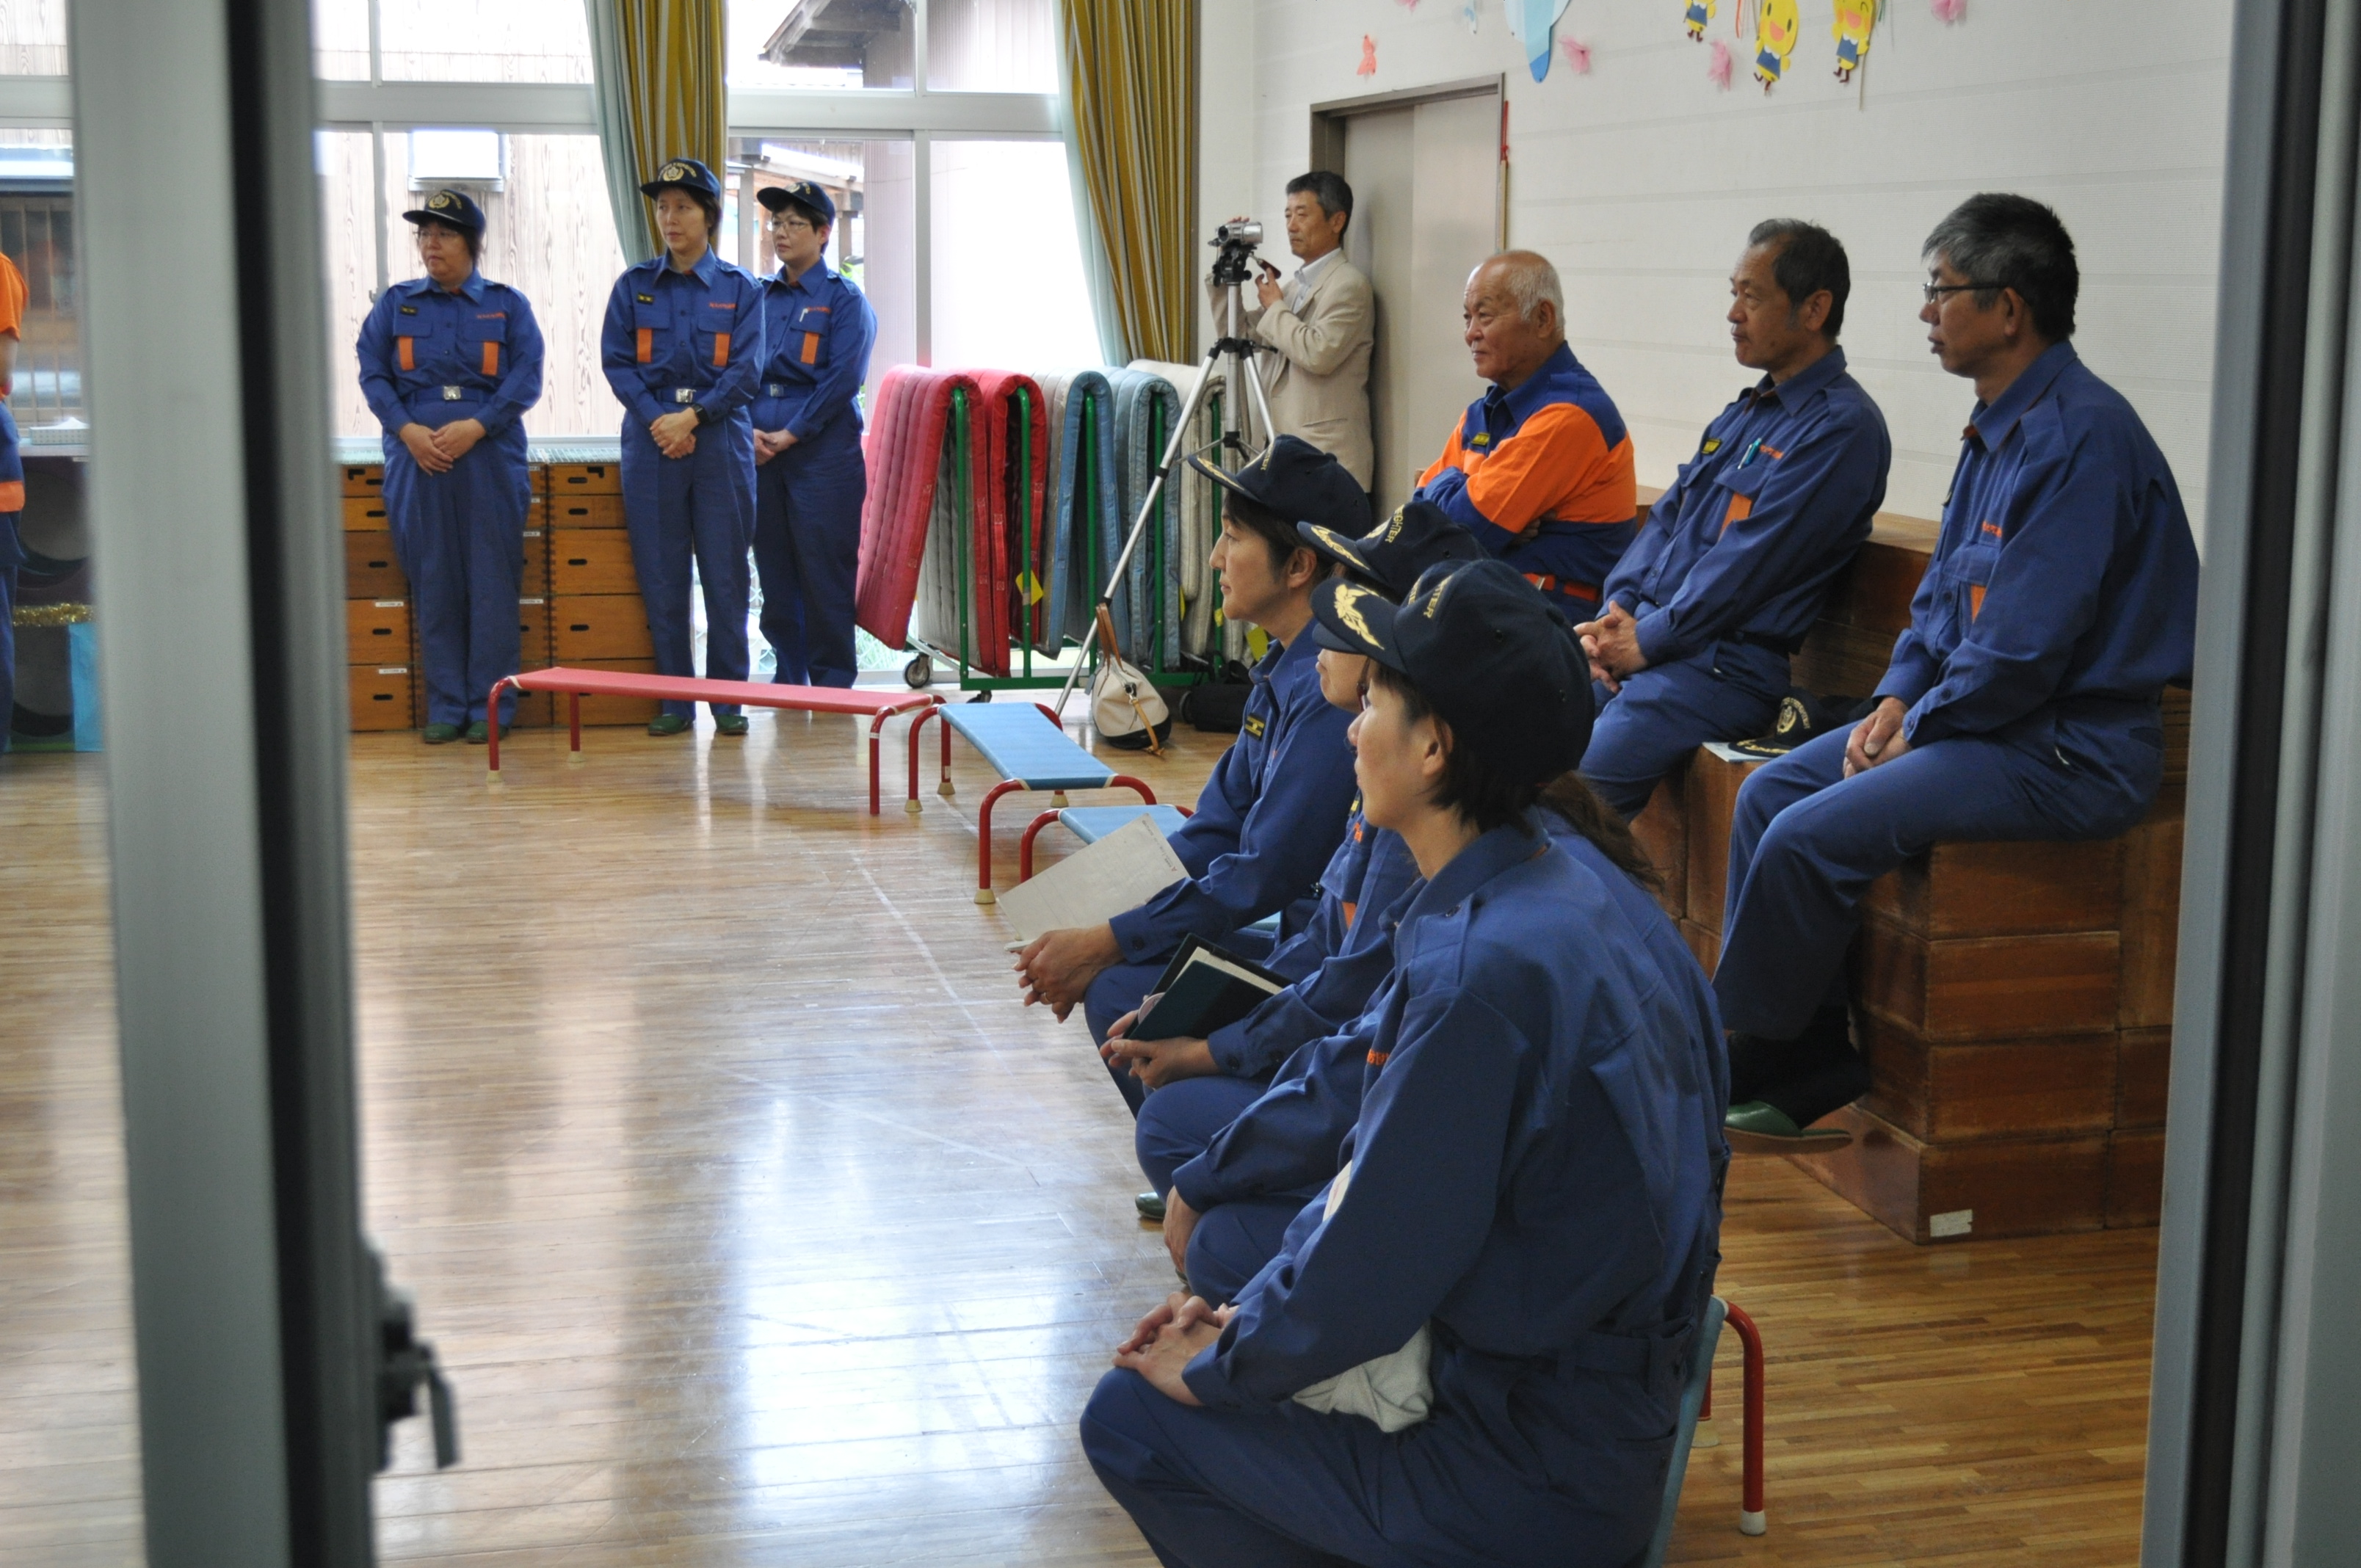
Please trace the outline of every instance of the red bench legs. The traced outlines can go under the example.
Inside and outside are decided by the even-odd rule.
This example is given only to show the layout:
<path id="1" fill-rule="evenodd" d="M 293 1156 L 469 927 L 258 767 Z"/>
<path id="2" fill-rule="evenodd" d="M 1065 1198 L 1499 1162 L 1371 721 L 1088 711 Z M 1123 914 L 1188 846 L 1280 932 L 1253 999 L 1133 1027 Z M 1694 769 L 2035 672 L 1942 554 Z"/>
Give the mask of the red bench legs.
<path id="1" fill-rule="evenodd" d="M 996 902 L 992 872 L 992 818 L 994 804 L 1005 795 L 1031 788 L 1023 780 L 1005 780 L 994 785 L 983 799 L 979 814 L 979 882 L 973 902 L 986 906 Z M 1145 804 L 1157 805 L 1152 790 L 1144 782 L 1126 775 L 1111 775 L 1103 788 L 1128 788 L 1138 794 Z M 1054 819 L 1053 811 L 1029 824 L 1020 849 L 1020 879 L 1029 874 L 1030 841 L 1046 819 Z"/>
<path id="2" fill-rule="evenodd" d="M 1742 1350 L 1741 1438 L 1741 1533 L 1757 1537 L 1768 1532 L 1763 1491 L 1763 1353 L 1759 1331 L 1751 1317 L 1738 1307 L 1725 1302 L 1728 1322 L 1739 1334 Z M 1712 1384 L 1709 1376 L 1699 1418 L 1712 1417 Z"/>
<path id="3" fill-rule="evenodd" d="M 489 720 L 488 738 L 488 771 L 490 775 L 497 775 L 500 771 L 500 727 L 497 721 L 500 696 L 503 689 L 514 685 L 511 679 L 504 677 L 495 683 L 488 696 L 487 708 Z"/>

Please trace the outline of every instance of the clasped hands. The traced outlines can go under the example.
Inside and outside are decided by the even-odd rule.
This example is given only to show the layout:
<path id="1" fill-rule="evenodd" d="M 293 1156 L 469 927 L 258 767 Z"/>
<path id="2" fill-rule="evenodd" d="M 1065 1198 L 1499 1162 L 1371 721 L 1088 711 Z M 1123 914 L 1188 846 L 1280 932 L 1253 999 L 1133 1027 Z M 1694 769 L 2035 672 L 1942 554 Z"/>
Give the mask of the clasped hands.
<path id="1" fill-rule="evenodd" d="M 659 416 L 648 425 L 652 438 L 661 454 L 667 458 L 684 458 L 693 454 L 697 444 L 696 432 L 699 425 L 695 409 L 691 408 Z"/>
<path id="2" fill-rule="evenodd" d="M 1611 693 L 1620 691 L 1622 681 L 1648 665 L 1648 661 L 1641 647 L 1636 620 L 1626 608 L 1610 600 L 1600 619 L 1574 627 L 1589 663 L 1591 676 Z"/>
<path id="3" fill-rule="evenodd" d="M 798 439 L 790 430 L 783 429 L 777 431 L 766 432 L 759 430 L 754 432 L 754 448 L 756 466 L 762 466 L 796 444 Z"/>
<path id="4" fill-rule="evenodd" d="M 1202 1405 L 1181 1376 L 1191 1360 L 1216 1339 L 1235 1313 L 1235 1304 L 1214 1308 L 1200 1297 L 1176 1292 L 1141 1319 L 1131 1337 L 1116 1347 L 1114 1365 L 1136 1371 L 1173 1401 L 1192 1407 Z"/>
<path id="5" fill-rule="evenodd" d="M 458 420 L 435 431 L 415 422 L 404 425 L 398 433 L 419 467 L 432 476 L 448 473 L 487 433 L 484 425 L 474 418 Z"/>
<path id="6" fill-rule="evenodd" d="M 1910 742 L 1903 729 L 1908 708 L 1898 697 L 1883 697 L 1871 714 L 1854 726 L 1846 746 L 1843 773 L 1848 778 L 1879 764 L 1895 760 L 1910 751 Z"/>

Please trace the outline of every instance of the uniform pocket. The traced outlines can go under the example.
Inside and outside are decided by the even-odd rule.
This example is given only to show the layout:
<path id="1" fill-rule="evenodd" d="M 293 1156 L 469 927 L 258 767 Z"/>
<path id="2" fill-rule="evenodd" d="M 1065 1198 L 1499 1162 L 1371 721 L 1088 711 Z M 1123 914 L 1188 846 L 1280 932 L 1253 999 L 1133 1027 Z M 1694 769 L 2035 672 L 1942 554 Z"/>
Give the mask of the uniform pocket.
<path id="1" fill-rule="evenodd" d="M 1979 543 L 1957 550 L 1943 564 L 1946 598 L 1962 632 L 1975 622 L 1985 604 L 1987 590 L 1995 571 L 2000 552 L 1999 546 Z"/>
<path id="2" fill-rule="evenodd" d="M 505 361 L 506 318 L 504 314 L 479 315 L 468 323 L 463 334 L 465 360 L 469 367 L 487 378 L 497 378 L 502 372 Z"/>
<path id="3" fill-rule="evenodd" d="M 792 359 L 799 365 L 815 368 L 825 367 L 829 363 L 828 334 L 832 313 L 828 307 L 806 306 L 798 311 L 788 325 L 786 347 Z"/>
<path id="4" fill-rule="evenodd" d="M 633 315 L 635 362 L 643 366 L 656 361 L 658 344 L 669 336 L 670 313 L 658 305 L 635 304 Z"/>
<path id="5" fill-rule="evenodd" d="M 1716 477 L 1716 486 L 1723 494 L 1723 502 L 1718 532 L 1725 532 L 1729 526 L 1751 516 L 1759 491 L 1771 471 L 1770 463 L 1735 465 Z"/>

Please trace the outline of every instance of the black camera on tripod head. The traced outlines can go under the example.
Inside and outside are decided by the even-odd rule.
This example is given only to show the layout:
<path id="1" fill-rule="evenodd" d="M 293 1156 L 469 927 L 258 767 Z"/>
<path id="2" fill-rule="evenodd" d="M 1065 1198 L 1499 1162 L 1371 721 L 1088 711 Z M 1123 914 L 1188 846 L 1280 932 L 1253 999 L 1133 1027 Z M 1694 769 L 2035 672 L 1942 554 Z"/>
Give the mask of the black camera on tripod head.
<path id="1" fill-rule="evenodd" d="M 1218 251 L 1212 273 L 1212 281 L 1218 286 L 1246 283 L 1251 276 L 1254 254 L 1263 238 L 1263 225 L 1257 221 L 1241 219 L 1218 225 L 1213 239 L 1206 242 Z"/>

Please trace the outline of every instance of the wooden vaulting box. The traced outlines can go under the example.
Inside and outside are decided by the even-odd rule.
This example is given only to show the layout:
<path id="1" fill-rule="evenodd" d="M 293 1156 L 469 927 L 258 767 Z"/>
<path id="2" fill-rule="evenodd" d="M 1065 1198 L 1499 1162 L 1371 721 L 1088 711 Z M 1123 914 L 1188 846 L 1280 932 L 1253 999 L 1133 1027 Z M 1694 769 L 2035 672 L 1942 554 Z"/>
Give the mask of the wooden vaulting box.
<path id="1" fill-rule="evenodd" d="M 2155 1224 L 2160 1203 L 2188 727 L 2188 693 L 2169 692 L 2166 700 L 2167 782 L 2147 818 L 2122 839 L 2094 843 L 1943 844 L 1871 886 L 1851 967 L 1857 1035 L 1872 1079 L 1870 1092 L 1834 1119 L 1855 1135 L 1850 1147 L 1795 1162 L 1897 1233 L 1922 1242 Z M 1932 523 L 1883 517 L 1792 665 L 1794 684 L 1826 696 L 1873 693 L 1936 539 Z M 1701 749 L 1656 794 L 1633 828 L 1666 882 L 1658 896 L 1709 972 L 1719 952 L 1732 809 L 1751 763 L 1729 762 Z"/>

